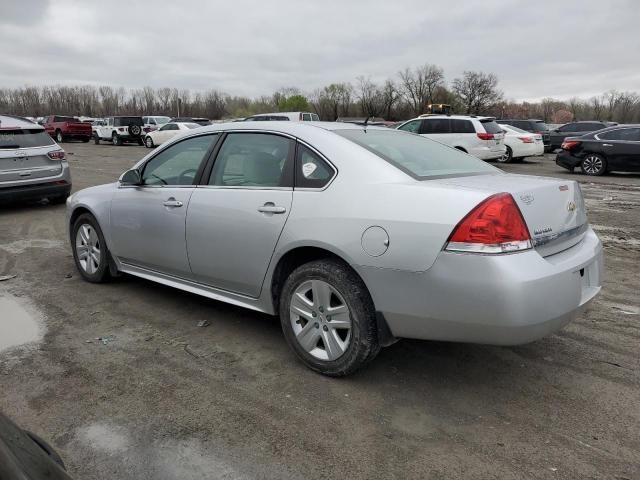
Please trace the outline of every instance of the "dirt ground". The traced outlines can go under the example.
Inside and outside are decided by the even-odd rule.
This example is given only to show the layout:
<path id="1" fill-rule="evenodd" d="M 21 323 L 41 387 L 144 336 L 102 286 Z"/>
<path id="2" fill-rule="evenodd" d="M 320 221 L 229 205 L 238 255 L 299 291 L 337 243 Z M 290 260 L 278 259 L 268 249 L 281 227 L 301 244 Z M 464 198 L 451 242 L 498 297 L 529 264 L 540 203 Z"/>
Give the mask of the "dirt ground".
<path id="1" fill-rule="evenodd" d="M 590 218 L 605 245 L 606 276 L 603 290 L 590 309 L 559 333 L 531 344 L 512 348 L 402 340 L 384 350 L 370 366 L 350 378 L 329 379 L 309 371 L 297 361 L 284 342 L 277 319 L 127 276 L 105 286 L 85 283 L 76 271 L 66 239 L 64 206 L 26 205 L 0 209 L 0 275 L 16 274 L 15 278 L 0 282 L 0 295 L 25 307 L 41 324 L 43 337 L 37 342 L 0 353 L 0 411 L 52 442 L 75 479 L 248 479 L 405 478 L 436 479 L 640 479 L 640 175 L 614 175 L 596 178 L 564 172 L 550 156 L 504 167 L 511 172 L 572 178 L 582 183 Z M 111 181 L 149 151 L 142 147 L 67 143 L 75 190 Z M 196 326 L 204 318 L 211 323 L 206 328 Z M 0 322 L 9 314 L 0 311 Z"/>

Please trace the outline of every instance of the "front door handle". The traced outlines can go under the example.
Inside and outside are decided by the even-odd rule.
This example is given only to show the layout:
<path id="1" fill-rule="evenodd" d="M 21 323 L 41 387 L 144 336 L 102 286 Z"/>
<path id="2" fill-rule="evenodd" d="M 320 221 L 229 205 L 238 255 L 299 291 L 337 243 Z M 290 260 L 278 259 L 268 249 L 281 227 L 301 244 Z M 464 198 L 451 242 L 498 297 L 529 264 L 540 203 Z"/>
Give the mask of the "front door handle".
<path id="1" fill-rule="evenodd" d="M 604 143 L 601 145 L 604 147 L 609 147 L 613 146 L 612 144 Z"/>
<path id="2" fill-rule="evenodd" d="M 164 206 L 169 207 L 182 207 L 183 205 L 183 203 L 182 202 L 175 199 L 175 198 L 172 197 L 163 203 Z"/>
<path id="3" fill-rule="evenodd" d="M 286 212 L 286 208 L 285 207 L 277 206 L 273 203 L 271 202 L 267 202 L 262 206 L 258 208 L 258 211 L 264 213 L 278 214 L 282 214 Z"/>

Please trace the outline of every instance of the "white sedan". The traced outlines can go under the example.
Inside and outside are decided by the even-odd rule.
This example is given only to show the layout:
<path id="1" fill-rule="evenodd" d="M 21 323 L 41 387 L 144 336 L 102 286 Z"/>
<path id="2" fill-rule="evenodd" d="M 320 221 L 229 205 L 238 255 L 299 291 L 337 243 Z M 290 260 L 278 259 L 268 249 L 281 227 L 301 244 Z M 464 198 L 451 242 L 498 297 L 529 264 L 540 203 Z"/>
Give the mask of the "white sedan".
<path id="1" fill-rule="evenodd" d="M 506 149 L 505 153 L 498 161 L 504 163 L 508 163 L 514 160 L 534 156 L 542 156 L 544 153 L 544 146 L 542 136 L 538 134 L 531 133 L 511 125 L 501 124 L 500 127 L 505 131 L 504 142 Z"/>
<path id="2" fill-rule="evenodd" d="M 200 124 L 187 122 L 169 122 L 157 130 L 148 132 L 145 137 L 145 146 L 148 148 L 153 148 L 169 140 L 175 136 L 189 130 L 202 127 Z"/>

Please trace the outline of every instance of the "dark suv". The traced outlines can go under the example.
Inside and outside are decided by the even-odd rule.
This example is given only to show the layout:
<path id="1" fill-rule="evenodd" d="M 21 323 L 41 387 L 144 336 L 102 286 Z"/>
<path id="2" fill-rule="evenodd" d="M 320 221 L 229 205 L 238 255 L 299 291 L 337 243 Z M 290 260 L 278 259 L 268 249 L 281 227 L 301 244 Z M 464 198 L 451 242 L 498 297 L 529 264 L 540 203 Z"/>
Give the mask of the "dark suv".
<path id="1" fill-rule="evenodd" d="M 100 140 L 109 141 L 114 145 L 121 145 L 126 142 L 133 142 L 143 146 L 143 133 L 144 123 L 141 116 L 116 116 L 105 118 L 105 125 L 95 126 L 94 138 L 95 144 L 99 144 Z"/>
<path id="2" fill-rule="evenodd" d="M 566 137 L 580 136 L 606 128 L 617 125 L 618 123 L 598 121 L 580 121 L 576 122 L 568 123 L 550 131 L 551 145 L 552 150 L 560 148 L 563 142 Z"/>
<path id="3" fill-rule="evenodd" d="M 551 151 L 550 133 L 547 125 L 543 120 L 535 119 L 529 119 L 525 120 L 519 119 L 501 119 L 496 121 L 500 124 L 506 124 L 534 133 L 539 134 L 542 136 L 545 152 Z"/>

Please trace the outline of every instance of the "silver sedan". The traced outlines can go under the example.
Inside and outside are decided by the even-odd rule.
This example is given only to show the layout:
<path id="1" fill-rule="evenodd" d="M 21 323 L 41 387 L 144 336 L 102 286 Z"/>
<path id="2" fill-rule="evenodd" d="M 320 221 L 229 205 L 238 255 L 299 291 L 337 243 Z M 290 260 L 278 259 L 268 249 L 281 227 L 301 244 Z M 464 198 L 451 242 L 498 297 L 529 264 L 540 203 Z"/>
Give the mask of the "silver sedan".
<path id="1" fill-rule="evenodd" d="M 280 316 L 284 336 L 295 354 L 309 367 L 324 374 L 336 376 L 352 373 L 399 337 L 507 345 L 534 341 L 566 325 L 601 289 L 602 245 L 587 221 L 582 194 L 575 181 L 506 174 L 480 160 L 420 136 L 396 130 L 331 123 L 264 122 L 219 124 L 188 131 L 147 155 L 116 182 L 79 191 L 68 199 L 68 228 L 76 266 L 86 281 L 103 282 L 123 272 L 253 310 Z"/>

